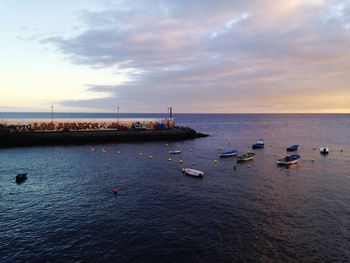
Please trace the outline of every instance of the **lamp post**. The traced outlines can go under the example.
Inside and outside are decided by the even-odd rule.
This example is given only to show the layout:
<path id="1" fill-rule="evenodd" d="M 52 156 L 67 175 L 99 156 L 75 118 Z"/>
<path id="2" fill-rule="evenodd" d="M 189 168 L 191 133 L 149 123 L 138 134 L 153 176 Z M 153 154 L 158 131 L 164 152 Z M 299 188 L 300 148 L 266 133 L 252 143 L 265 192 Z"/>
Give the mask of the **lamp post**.
<path id="1" fill-rule="evenodd" d="M 52 115 L 51 113 L 52 125 L 53 123 L 53 117 L 54 115 L 53 110 L 53 106 L 51 106 L 52 113 L 51 111 Z"/>

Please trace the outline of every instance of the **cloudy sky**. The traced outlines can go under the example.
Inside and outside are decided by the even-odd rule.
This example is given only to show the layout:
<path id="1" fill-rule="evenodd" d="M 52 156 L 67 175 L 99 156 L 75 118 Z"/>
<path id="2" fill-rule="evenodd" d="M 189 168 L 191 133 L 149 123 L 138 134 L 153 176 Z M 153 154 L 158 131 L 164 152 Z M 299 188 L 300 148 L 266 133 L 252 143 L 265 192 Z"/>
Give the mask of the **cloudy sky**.
<path id="1" fill-rule="evenodd" d="M 55 0 L 0 0 L 0 30 L 1 34 L 0 49 L 0 111 L 49 111 L 52 104 L 57 111 L 98 112 L 113 112 L 118 105 L 123 112 L 165 112 L 169 105 L 177 112 L 261 113 L 266 112 L 350 112 L 350 0 L 324 0 L 248 0 L 244 1 L 236 0 L 124 0 L 73 0 L 69 1 Z"/>

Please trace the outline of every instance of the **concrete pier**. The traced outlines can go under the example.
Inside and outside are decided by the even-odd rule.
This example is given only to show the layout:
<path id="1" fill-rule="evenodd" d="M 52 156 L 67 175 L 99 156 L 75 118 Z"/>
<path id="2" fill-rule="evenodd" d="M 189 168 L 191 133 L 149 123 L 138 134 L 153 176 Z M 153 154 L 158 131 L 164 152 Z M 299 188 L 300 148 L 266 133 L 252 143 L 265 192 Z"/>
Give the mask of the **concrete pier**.
<path id="1" fill-rule="evenodd" d="M 24 132 L 0 132 L 0 147 L 13 147 L 28 146 L 51 145 L 88 144 L 115 142 L 142 141 L 177 140 L 192 139 L 202 137 L 206 137 L 209 135 L 198 133 L 193 129 L 181 127 L 177 127 L 167 130 L 100 130 L 92 131 L 94 130 L 82 131 L 46 131 Z"/>

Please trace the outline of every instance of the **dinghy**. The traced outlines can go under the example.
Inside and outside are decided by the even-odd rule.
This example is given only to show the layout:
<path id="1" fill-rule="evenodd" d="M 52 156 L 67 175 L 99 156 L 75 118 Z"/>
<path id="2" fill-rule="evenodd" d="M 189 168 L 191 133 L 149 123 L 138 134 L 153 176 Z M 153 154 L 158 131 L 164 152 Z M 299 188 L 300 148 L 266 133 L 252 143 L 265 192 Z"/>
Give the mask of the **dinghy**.
<path id="1" fill-rule="evenodd" d="M 298 163 L 298 159 L 300 159 L 300 155 L 289 155 L 291 156 L 286 156 L 285 158 L 277 160 L 277 164 L 280 165 L 289 165 Z"/>
<path id="2" fill-rule="evenodd" d="M 179 150 L 173 150 L 169 151 L 169 154 L 179 154 L 182 152 Z"/>
<path id="3" fill-rule="evenodd" d="M 289 147 L 288 146 L 287 151 L 294 151 L 298 150 L 299 145 L 294 145 Z"/>
<path id="4" fill-rule="evenodd" d="M 23 182 L 27 179 L 27 174 L 25 173 L 21 173 L 23 174 L 18 174 L 16 177 L 16 183 L 19 184 Z"/>
<path id="5" fill-rule="evenodd" d="M 192 169 L 187 168 L 183 170 L 185 171 L 184 172 L 188 175 L 196 177 L 202 177 L 204 176 L 204 172 Z"/>
<path id="6" fill-rule="evenodd" d="M 265 142 L 261 139 L 259 139 L 257 143 L 253 144 L 252 147 L 253 149 L 264 148 L 264 146 Z"/>
<path id="7" fill-rule="evenodd" d="M 249 153 L 239 156 L 237 156 L 237 162 L 241 162 L 245 161 L 252 160 L 255 155 L 255 153 Z"/>
<path id="8" fill-rule="evenodd" d="M 228 157 L 237 155 L 237 150 L 230 150 L 232 151 L 228 151 L 226 152 L 220 153 L 220 157 L 224 158 L 222 157 Z"/>
<path id="9" fill-rule="evenodd" d="M 320 153 L 324 155 L 328 154 L 329 153 L 329 149 L 325 147 L 321 147 L 320 149 Z"/>

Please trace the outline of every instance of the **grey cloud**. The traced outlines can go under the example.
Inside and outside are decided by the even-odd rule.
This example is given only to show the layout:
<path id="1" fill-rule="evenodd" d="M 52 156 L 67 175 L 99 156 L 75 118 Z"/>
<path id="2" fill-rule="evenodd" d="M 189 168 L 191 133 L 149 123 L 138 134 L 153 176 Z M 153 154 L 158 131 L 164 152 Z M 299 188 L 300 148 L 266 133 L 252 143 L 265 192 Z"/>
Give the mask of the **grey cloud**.
<path id="1" fill-rule="evenodd" d="M 303 93 L 320 91 L 339 92 L 346 92 L 345 88 L 350 84 L 348 73 L 350 53 L 350 31 L 345 27 L 349 21 L 349 10 L 345 4 L 338 16 L 334 11 L 334 6 L 341 5 L 345 1 L 331 1 L 321 5 L 299 4 L 295 1 L 272 2 L 268 1 L 153 1 L 124 1 L 106 11 L 98 12 L 84 12 L 82 16 L 88 29 L 75 37 L 67 38 L 57 37 L 44 39 L 42 43 L 54 45 L 74 63 L 86 65 L 96 68 L 114 67 L 118 69 L 130 69 L 130 80 L 120 85 L 89 85 L 88 90 L 96 92 L 110 92 L 110 97 L 100 99 L 63 101 L 61 105 L 83 107 L 110 108 L 116 103 L 123 104 L 131 111 L 141 107 L 154 111 L 169 104 L 176 104 L 185 109 L 201 109 L 204 102 L 212 111 L 232 108 L 234 103 L 245 109 L 268 108 L 261 100 L 261 94 L 267 94 L 271 109 L 283 107 L 280 96 L 299 96 Z M 297 107 L 308 108 L 301 101 Z M 236 19 L 237 24 L 227 25 Z M 323 19 L 327 13 L 329 19 Z"/>

